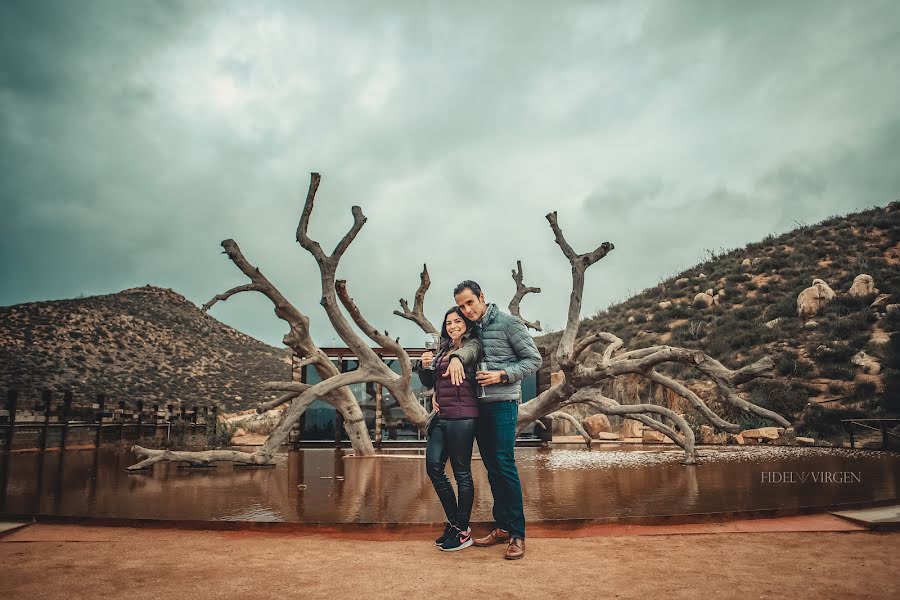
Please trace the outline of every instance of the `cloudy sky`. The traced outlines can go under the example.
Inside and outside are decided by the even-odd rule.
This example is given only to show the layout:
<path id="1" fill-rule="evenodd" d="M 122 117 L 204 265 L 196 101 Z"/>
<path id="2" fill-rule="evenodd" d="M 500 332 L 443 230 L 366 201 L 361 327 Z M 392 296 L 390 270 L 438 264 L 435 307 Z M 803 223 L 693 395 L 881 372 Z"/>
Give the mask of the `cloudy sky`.
<path id="1" fill-rule="evenodd" d="M 197 304 L 246 280 L 220 252 L 219 241 L 233 237 L 252 261 L 311 317 L 317 342 L 330 346 L 333 334 L 320 307 L 318 268 L 293 238 L 311 170 L 324 174 L 310 233 L 329 250 L 351 224 L 350 206 L 361 205 L 369 221 L 345 257 L 339 273 L 371 321 L 414 346 L 422 341 L 416 327 L 391 314 L 401 296 L 412 300 L 422 262 L 427 262 L 434 282 L 425 307 L 434 321 L 451 302 L 450 289 L 461 279 L 474 278 L 505 308 L 515 288 L 509 272 L 521 258 L 528 283 L 544 290 L 523 302 L 523 313 L 557 329 L 563 324 L 571 278 L 543 215 L 554 209 L 570 241 L 580 252 L 610 240 L 617 249 L 589 271 L 584 313 L 593 313 L 699 261 L 706 249 L 731 248 L 831 216 L 883 204 L 900 197 L 900 2 L 828 2 L 382 2 L 6 1 L 0 7 L 0 305 L 105 293 L 149 283 L 173 288 Z M 263 298 L 245 293 L 213 308 L 213 316 L 268 343 L 279 344 L 285 329 Z"/>

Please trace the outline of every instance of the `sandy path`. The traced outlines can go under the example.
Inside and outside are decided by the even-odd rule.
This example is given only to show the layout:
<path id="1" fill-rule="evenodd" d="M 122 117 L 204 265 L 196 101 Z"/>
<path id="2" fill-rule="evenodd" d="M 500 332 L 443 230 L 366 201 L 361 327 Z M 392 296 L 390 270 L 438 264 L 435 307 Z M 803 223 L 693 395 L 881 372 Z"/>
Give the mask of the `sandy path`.
<path id="1" fill-rule="evenodd" d="M 786 532 L 528 539 L 526 559 L 514 562 L 501 560 L 502 547 L 441 553 L 427 541 L 365 541 L 290 533 L 220 532 L 35 525 L 5 537 L 0 544 L 0 578 L 3 598 L 188 598 L 198 600 L 213 598 L 392 598 L 576 598 L 692 598 L 813 598 L 900 598 L 900 533 L 846 532 Z"/>

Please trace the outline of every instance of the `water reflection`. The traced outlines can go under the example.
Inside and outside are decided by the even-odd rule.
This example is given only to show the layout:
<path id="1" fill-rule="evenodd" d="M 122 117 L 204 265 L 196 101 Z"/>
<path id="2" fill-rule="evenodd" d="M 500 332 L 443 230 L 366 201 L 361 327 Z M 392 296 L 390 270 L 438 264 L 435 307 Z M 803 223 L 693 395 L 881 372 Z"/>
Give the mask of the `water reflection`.
<path id="1" fill-rule="evenodd" d="M 132 454 L 111 448 L 94 450 L 3 455 L 0 461 L 0 513 L 164 519 L 280 521 L 317 523 L 440 522 L 443 515 L 425 471 L 421 453 L 411 449 L 387 458 L 355 458 L 335 449 L 308 449 L 288 453 L 277 467 L 254 469 L 223 464 L 208 470 L 178 469 L 175 464 L 159 463 L 147 474 L 129 474 L 123 469 L 134 462 Z M 640 450 L 553 450 L 521 449 L 517 450 L 527 519 L 600 518 L 802 507 L 896 498 L 900 489 L 900 456 L 888 453 L 810 448 L 760 447 L 701 451 L 701 466 L 683 467 L 681 452 L 656 448 Z M 763 473 L 790 473 L 852 472 L 860 477 L 847 482 L 772 483 Z M 476 490 L 473 521 L 490 520 L 491 499 L 485 471 L 478 463 L 473 467 Z"/>

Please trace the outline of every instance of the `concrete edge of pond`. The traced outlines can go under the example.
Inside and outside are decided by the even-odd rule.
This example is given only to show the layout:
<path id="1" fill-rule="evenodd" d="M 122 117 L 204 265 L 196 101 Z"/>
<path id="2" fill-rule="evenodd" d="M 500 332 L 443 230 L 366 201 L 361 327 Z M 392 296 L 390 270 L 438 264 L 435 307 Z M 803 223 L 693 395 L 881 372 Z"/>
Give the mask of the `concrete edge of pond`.
<path id="1" fill-rule="evenodd" d="M 537 533 L 539 537 L 568 537 L 602 535 L 603 528 L 659 528 L 662 534 L 667 527 L 688 526 L 722 526 L 740 521 L 744 522 L 755 521 L 761 524 L 771 520 L 806 516 L 827 517 L 838 522 L 846 523 L 848 527 L 813 525 L 810 530 L 880 530 L 886 529 L 862 520 L 854 520 L 834 513 L 841 511 L 896 506 L 900 503 L 899 498 L 881 500 L 803 507 L 687 514 L 555 520 L 534 520 L 527 523 L 529 531 Z M 359 535 L 367 538 L 384 534 L 392 537 L 421 535 L 440 529 L 444 523 L 399 522 L 395 523 L 310 523 L 277 521 L 179 520 L 3 513 L 0 517 L 4 522 L 18 521 L 24 526 L 32 523 L 65 524 L 91 526 L 248 532 L 297 533 L 344 536 Z M 471 524 L 473 530 L 486 530 L 493 524 L 474 520 Z M 701 533 L 705 531 L 686 530 L 681 533 Z M 767 530 L 776 531 L 781 529 L 776 527 Z"/>

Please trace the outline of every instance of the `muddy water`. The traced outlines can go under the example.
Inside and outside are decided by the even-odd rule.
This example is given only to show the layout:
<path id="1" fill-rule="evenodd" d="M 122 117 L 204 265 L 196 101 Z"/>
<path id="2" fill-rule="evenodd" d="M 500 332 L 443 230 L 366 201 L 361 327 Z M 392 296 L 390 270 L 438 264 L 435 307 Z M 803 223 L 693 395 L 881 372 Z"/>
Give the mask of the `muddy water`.
<path id="1" fill-rule="evenodd" d="M 0 513 L 164 519 L 275 521 L 318 523 L 440 522 L 444 516 L 425 472 L 423 456 L 413 449 L 385 458 L 355 458 L 340 450 L 310 449 L 284 454 L 278 467 L 251 469 L 222 464 L 211 470 L 178 469 L 174 464 L 159 463 L 145 474 L 129 474 L 123 469 L 136 461 L 126 450 L 106 449 L 77 451 L 0 455 Z M 765 447 L 701 450 L 701 465 L 690 467 L 681 465 L 681 452 L 648 447 L 623 449 L 605 448 L 601 450 L 519 449 L 517 455 L 528 520 L 646 516 L 830 505 L 849 502 L 888 499 L 900 497 L 900 455 L 880 452 L 805 448 Z M 473 466 L 476 490 L 474 521 L 490 521 L 491 497 L 485 471 L 478 460 Z"/>

